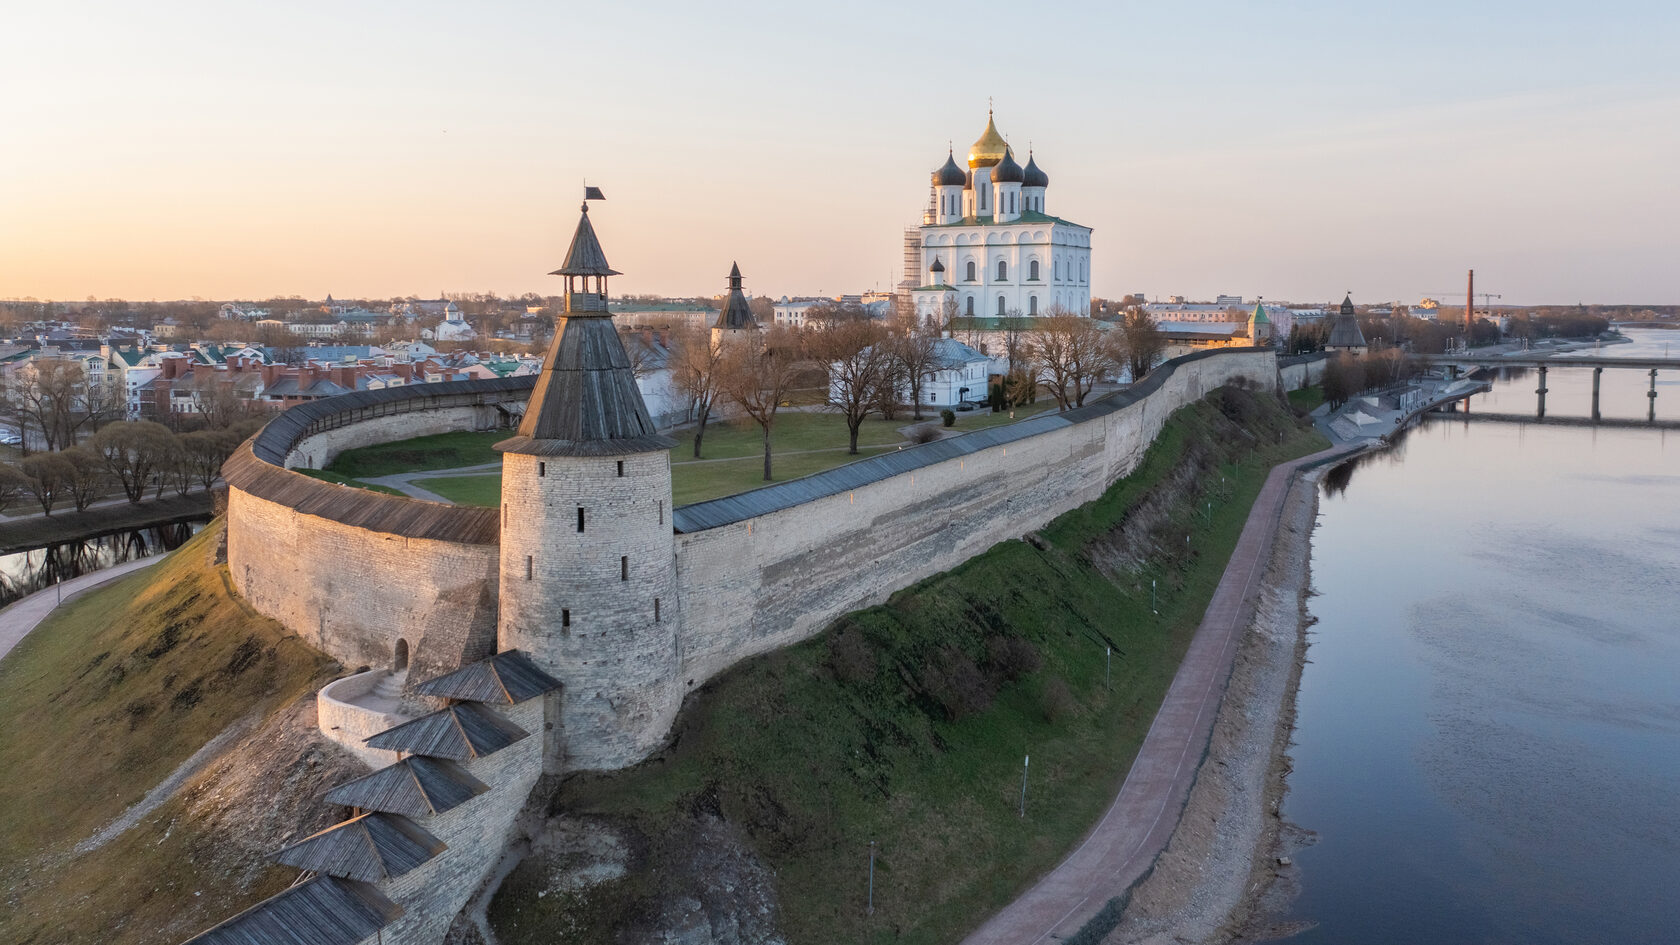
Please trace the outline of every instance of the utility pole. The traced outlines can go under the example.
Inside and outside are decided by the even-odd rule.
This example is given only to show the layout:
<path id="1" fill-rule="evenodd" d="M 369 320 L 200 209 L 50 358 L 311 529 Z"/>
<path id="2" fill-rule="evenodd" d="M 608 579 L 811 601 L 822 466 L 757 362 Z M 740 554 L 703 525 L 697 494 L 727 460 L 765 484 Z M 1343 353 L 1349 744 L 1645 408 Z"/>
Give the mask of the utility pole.
<path id="1" fill-rule="evenodd" d="M 869 843 L 868 893 L 866 915 L 873 916 L 873 874 L 875 862 L 876 848 L 876 841 L 872 840 Z"/>
<path id="2" fill-rule="evenodd" d="M 1027 790 L 1027 780 L 1028 766 L 1030 762 L 1030 754 L 1024 756 L 1023 771 L 1023 778 L 1019 812 L 1019 816 L 1024 819 L 1024 807 Z"/>

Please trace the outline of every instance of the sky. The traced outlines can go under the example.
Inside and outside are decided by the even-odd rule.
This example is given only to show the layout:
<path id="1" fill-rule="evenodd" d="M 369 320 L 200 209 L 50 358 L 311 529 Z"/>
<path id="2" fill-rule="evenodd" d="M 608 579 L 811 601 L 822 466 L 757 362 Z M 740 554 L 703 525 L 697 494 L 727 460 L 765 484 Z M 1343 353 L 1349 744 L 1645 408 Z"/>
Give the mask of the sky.
<path id="1" fill-rule="evenodd" d="M 1237 294 L 1299 301 L 1461 299 L 1467 268 L 1506 304 L 1680 302 L 1680 4 L 1523 2 L 1011 3 L 380 3 L 36 2 L 8 12 L 0 71 L 0 298 L 126 299 L 434 296 L 439 292 L 554 293 L 585 179 L 608 196 L 590 212 L 623 293 L 716 294 L 737 260 L 753 294 L 835 294 L 890 287 L 898 278 L 904 227 L 916 224 L 949 141 L 961 160 L 994 102 L 999 129 L 1049 173 L 1048 212 L 1093 228 L 1092 293 L 1102 297 Z"/>

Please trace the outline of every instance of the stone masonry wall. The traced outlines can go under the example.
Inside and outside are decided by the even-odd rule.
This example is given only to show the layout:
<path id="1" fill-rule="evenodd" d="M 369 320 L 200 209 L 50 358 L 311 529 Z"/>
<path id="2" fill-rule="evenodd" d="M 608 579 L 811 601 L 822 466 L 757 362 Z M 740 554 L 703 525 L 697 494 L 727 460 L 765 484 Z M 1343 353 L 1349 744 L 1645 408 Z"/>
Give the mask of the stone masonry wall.
<path id="1" fill-rule="evenodd" d="M 317 726 L 323 735 L 337 742 L 375 770 L 399 761 L 399 755 L 394 751 L 372 748 L 364 744 L 366 739 L 408 720 L 407 716 L 376 711 L 354 703 L 353 699 L 371 692 L 388 674 L 387 670 L 373 669 L 366 672 L 343 677 L 324 686 L 317 694 Z"/>
<path id="2" fill-rule="evenodd" d="M 227 565 L 235 588 L 254 609 L 277 620 L 348 667 L 392 667 L 396 641 L 407 640 L 411 654 L 411 679 L 438 676 L 478 657 L 495 639 L 497 546 L 409 538 L 346 525 L 229 488 Z"/>
<path id="3" fill-rule="evenodd" d="M 1276 389 L 1277 369 L 1271 352 L 1234 352 L 1183 364 L 1156 393 L 1112 414 L 901 475 L 842 494 L 737 523 L 678 536 L 678 573 L 683 609 L 681 692 L 686 691 L 743 659 L 806 639 L 845 613 L 884 601 L 891 593 L 959 564 L 995 544 L 1024 534 L 1097 497 L 1136 466 L 1170 413 L 1236 378 L 1265 389 Z"/>
<path id="4" fill-rule="evenodd" d="M 417 823 L 444 843 L 447 849 L 426 863 L 404 875 L 380 884 L 380 891 L 402 908 L 404 913 L 375 937 L 386 945 L 437 945 L 473 893 L 487 880 L 519 828 L 518 818 L 542 772 L 544 731 L 552 712 L 552 696 L 532 699 L 511 707 L 492 707 L 532 736 L 490 755 L 462 763 L 468 772 L 491 789 L 446 812 L 416 819 Z"/>
<path id="5" fill-rule="evenodd" d="M 286 468 L 324 468 L 342 451 L 356 447 L 428 435 L 466 430 L 491 430 L 501 425 L 501 413 L 492 406 L 463 405 L 429 410 L 418 410 L 371 418 L 341 427 L 307 436 L 297 442 L 286 456 Z"/>

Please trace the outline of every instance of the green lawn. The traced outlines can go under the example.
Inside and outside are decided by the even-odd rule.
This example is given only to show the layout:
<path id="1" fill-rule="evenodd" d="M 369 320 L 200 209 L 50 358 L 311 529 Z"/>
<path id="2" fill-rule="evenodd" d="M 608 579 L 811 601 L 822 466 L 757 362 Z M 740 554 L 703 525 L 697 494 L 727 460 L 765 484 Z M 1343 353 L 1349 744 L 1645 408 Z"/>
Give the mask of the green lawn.
<path id="1" fill-rule="evenodd" d="M 333 663 L 277 623 L 251 611 L 228 591 L 225 565 L 214 564 L 223 521 L 218 520 L 164 561 L 88 594 L 57 610 L 0 662 L 0 797 L 0 887 L 7 890 L 6 908 L 0 909 L 0 942 L 172 943 L 286 887 L 297 872 L 271 866 L 236 883 L 211 864 L 207 846 L 226 847 L 231 823 L 199 824 L 184 811 L 188 790 L 97 850 L 73 856 L 73 847 L 135 802 L 205 743 L 249 712 L 267 713 L 292 701 L 327 679 Z"/>
<path id="2" fill-rule="evenodd" d="M 470 505 L 494 508 L 500 505 L 501 473 L 475 475 L 428 478 L 412 480 L 414 485 L 435 493 L 458 505 Z"/>
<path id="3" fill-rule="evenodd" d="M 576 774 L 561 785 L 553 810 L 605 819 L 631 832 L 638 862 L 630 875 L 583 891 L 553 890 L 540 860 L 529 860 L 510 875 L 490 908 L 497 935 L 506 944 L 609 941 L 668 900 L 681 896 L 697 818 L 716 811 L 738 830 L 774 874 L 781 929 L 794 945 L 880 940 L 931 945 L 956 941 L 1066 855 L 1110 801 L 1145 734 L 1272 464 L 1323 447 L 1319 435 L 1296 424 L 1270 398 L 1242 392 L 1215 396 L 1174 416 L 1137 471 L 1100 498 L 1043 528 L 1045 548 L 1014 540 L 842 620 L 816 639 L 746 662 L 703 688 L 684 708 L 671 749 L 634 769 L 607 775 Z M 1120 528 L 1151 530 L 1155 554 L 1111 575 L 1092 563 L 1112 557 L 1109 543 Z M 864 865 L 868 841 L 878 841 L 874 919 L 864 919 Z M 1024 753 L 1032 757 L 1026 819 L 1016 816 Z M 1162 521 L 1138 517 L 1152 495 L 1168 502 Z M 1160 582 L 1160 615 L 1150 613 L 1150 579 Z M 1103 683 L 1107 646 L 1115 648 L 1111 688 Z"/>
<path id="4" fill-rule="evenodd" d="M 502 457 L 492 448 L 495 443 L 511 436 L 508 431 L 466 431 L 431 435 L 347 450 L 340 454 L 326 467 L 327 471 L 355 479 L 360 479 L 405 472 L 438 469 L 448 469 L 497 462 Z"/>
<path id="5" fill-rule="evenodd" d="M 1324 402 L 1323 388 L 1315 386 L 1296 390 L 1288 392 L 1287 396 L 1291 406 L 1310 413 Z"/>
<path id="6" fill-rule="evenodd" d="M 748 419 L 709 423 L 702 441 L 702 460 L 693 459 L 693 431 L 682 431 L 671 454 L 674 504 L 678 506 L 746 491 L 765 485 L 762 475 L 762 443 L 760 427 Z M 871 417 L 859 431 L 860 454 L 855 456 L 847 452 L 848 434 L 842 417 L 832 413 L 791 412 L 778 415 L 772 434 L 774 481 L 784 481 L 810 475 L 906 444 L 900 429 L 917 423 L 906 415 L 890 422 Z M 438 477 L 415 480 L 415 484 L 459 504 L 494 507 L 499 504 L 500 474 Z M 954 429 L 963 432 L 987 428 L 1020 420 L 1055 408 L 1051 400 L 1015 409 L 1015 415 L 978 411 L 959 413 Z M 391 444 L 387 455 L 406 455 L 420 439 Z M 921 422 L 938 426 L 940 421 L 936 413 Z M 420 468 L 442 468 L 431 464 Z"/>
<path id="7" fill-rule="evenodd" d="M 394 495 L 403 495 L 400 491 L 389 487 L 365 482 L 340 473 L 299 467 L 295 471 L 310 477 L 324 481 Z"/>

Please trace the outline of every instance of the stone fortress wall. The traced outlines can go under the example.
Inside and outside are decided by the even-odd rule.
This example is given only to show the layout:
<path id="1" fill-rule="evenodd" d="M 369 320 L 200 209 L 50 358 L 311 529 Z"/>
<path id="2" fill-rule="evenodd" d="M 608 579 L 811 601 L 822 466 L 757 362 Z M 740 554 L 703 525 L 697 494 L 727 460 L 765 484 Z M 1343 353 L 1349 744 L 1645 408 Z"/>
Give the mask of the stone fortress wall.
<path id="1" fill-rule="evenodd" d="M 672 652 L 613 652 L 614 640 L 601 640 L 598 665 L 610 674 L 620 658 L 657 663 L 669 674 L 657 717 L 626 719 L 621 733 L 588 726 L 567 732 L 560 691 L 494 710 L 533 736 L 463 766 L 490 789 L 457 808 L 416 818 L 441 844 L 440 852 L 410 872 L 375 884 L 394 908 L 362 942 L 436 943 L 521 833 L 519 818 L 538 779 L 563 754 L 589 768 L 633 764 L 658 746 L 687 690 L 748 657 L 813 636 L 834 619 L 1033 529 L 1094 498 L 1135 468 L 1169 414 L 1227 383 L 1278 390 L 1280 365 L 1270 350 L 1222 349 L 1176 358 L 1133 387 L 1088 406 L 874 457 L 807 478 L 673 510 L 662 532 L 675 565 L 675 585 L 645 588 L 676 599 Z M 228 560 L 236 588 L 248 602 L 347 664 L 390 664 L 403 640 L 413 655 L 409 678 L 424 681 L 488 658 L 497 642 L 498 581 L 523 579 L 527 548 L 500 549 L 500 510 L 459 508 L 338 486 L 285 468 L 298 448 L 330 451 L 432 431 L 442 423 L 485 422 L 502 399 L 528 396 L 529 384 L 486 389 L 468 381 L 445 392 L 383 393 L 375 404 L 341 398 L 279 417 L 229 461 Z M 328 715 L 358 738 L 400 722 L 400 717 L 362 718 L 346 700 L 327 705 Z M 383 675 L 377 671 L 332 683 L 347 700 Z M 611 581 L 619 561 L 602 561 L 600 576 L 580 557 L 578 579 Z M 276 905 L 289 892 L 228 921 L 233 925 Z M 560 685 L 588 687 L 562 670 Z M 546 645 L 534 639 L 518 642 L 522 651 Z M 658 451 L 629 459 L 667 461 Z M 568 508 L 554 527 L 577 521 Z M 378 763 L 385 753 L 361 746 Z"/>
<path id="2" fill-rule="evenodd" d="M 294 466 L 325 463 L 347 448 L 460 429 L 496 429 L 521 413 L 534 381 L 533 377 L 392 388 L 347 395 L 285 411 L 236 452 L 223 469 L 228 488 L 228 565 L 235 589 L 258 611 L 277 620 L 348 667 L 393 667 L 399 640 L 406 642 L 418 679 L 438 675 L 488 654 L 494 647 L 497 592 L 498 524 L 495 510 L 449 506 L 328 483 L 292 470 Z"/>
<path id="3" fill-rule="evenodd" d="M 660 593 L 675 597 L 673 672 L 657 718 L 640 718 L 610 746 L 566 745 L 568 756 L 591 759 L 590 768 L 634 764 L 662 739 L 685 693 L 742 659 L 805 639 L 848 611 L 865 607 L 1093 499 L 1134 468 L 1170 413 L 1228 382 L 1275 390 L 1282 380 L 1278 358 L 1269 350 L 1213 349 L 1165 363 L 1139 384 L 1082 408 L 894 452 L 814 476 L 672 511 L 677 587 Z M 235 586 L 250 604 L 350 667 L 392 667 L 400 640 L 411 653 L 416 680 L 441 674 L 494 652 L 499 601 L 500 511 L 449 506 L 324 483 L 284 467 L 301 454 L 333 455 L 346 448 L 436 431 L 450 424 L 494 427 L 512 403 L 528 397 L 530 378 L 406 388 L 352 395 L 286 412 L 229 462 L 228 561 Z M 613 640 L 601 640 L 599 660 L 614 664 Z"/>
<path id="4" fill-rule="evenodd" d="M 859 485 L 760 514 L 742 514 L 777 487 L 678 509 L 678 566 L 684 624 L 680 650 L 684 692 L 745 658 L 811 637 L 843 614 L 884 601 L 891 593 L 959 564 L 1002 541 L 1020 537 L 1098 496 L 1136 467 L 1169 414 L 1220 386 L 1238 381 L 1262 389 L 1278 389 L 1278 368 L 1271 351 L 1223 349 L 1188 356 L 1157 369 L 1141 384 L 1082 408 L 917 448 L 931 452 L 942 446 L 953 455 L 894 473 L 891 466 L 905 465 L 909 449 L 821 475 L 853 474 Z M 888 468 L 871 478 L 870 463 Z M 683 525 L 701 521 L 710 527 L 690 530 Z"/>

